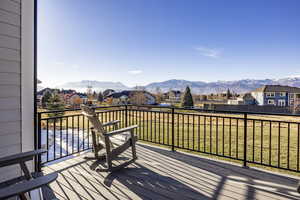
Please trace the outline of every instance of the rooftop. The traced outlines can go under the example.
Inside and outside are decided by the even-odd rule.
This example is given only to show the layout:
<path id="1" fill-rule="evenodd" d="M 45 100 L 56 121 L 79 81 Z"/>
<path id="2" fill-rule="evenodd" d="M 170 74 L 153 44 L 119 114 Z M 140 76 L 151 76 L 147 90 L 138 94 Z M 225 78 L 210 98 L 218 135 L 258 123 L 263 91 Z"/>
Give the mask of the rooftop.
<path id="1" fill-rule="evenodd" d="M 283 92 L 296 93 L 300 93 L 300 88 L 296 87 L 287 86 L 277 85 L 266 85 L 264 86 L 263 86 L 254 90 L 253 92 Z"/>

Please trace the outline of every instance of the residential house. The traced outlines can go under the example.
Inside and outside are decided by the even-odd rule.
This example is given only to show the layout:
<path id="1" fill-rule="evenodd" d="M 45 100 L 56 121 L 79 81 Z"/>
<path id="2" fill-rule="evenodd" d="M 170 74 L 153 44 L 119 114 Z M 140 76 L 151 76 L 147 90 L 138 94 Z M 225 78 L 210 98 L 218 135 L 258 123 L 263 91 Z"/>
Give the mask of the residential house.
<path id="1" fill-rule="evenodd" d="M 72 94 L 76 93 L 76 91 L 71 89 L 65 90 L 66 89 L 62 89 L 62 91 L 61 89 L 59 93 L 66 94 Z"/>
<path id="2" fill-rule="evenodd" d="M 300 105 L 300 88 L 296 87 L 285 86 L 277 85 L 265 85 L 265 86 L 258 88 L 255 90 L 251 92 L 251 94 L 255 99 L 257 105 L 269 105 L 286 107 L 287 106 L 295 106 Z"/>
<path id="3" fill-rule="evenodd" d="M 171 103 L 177 103 L 181 101 L 181 98 L 182 92 L 178 90 L 171 90 L 168 92 L 166 92 L 162 94 L 162 99 L 163 97 L 164 101 Z"/>
<path id="4" fill-rule="evenodd" d="M 115 93 L 115 90 L 111 89 L 108 89 L 104 90 L 102 94 L 103 94 L 104 98 L 112 94 L 113 93 Z"/>
<path id="5" fill-rule="evenodd" d="M 86 94 L 82 93 L 77 93 L 77 94 L 81 99 L 83 104 L 87 104 L 88 102 L 88 96 Z"/>
<path id="6" fill-rule="evenodd" d="M 247 93 L 243 95 L 241 95 L 238 97 L 234 99 L 229 99 L 227 100 L 227 104 L 232 105 L 255 105 L 256 102 L 254 97 L 250 94 L 252 93 Z"/>
<path id="7" fill-rule="evenodd" d="M 108 101 L 111 101 L 113 105 L 128 104 L 143 104 L 152 105 L 156 104 L 156 101 L 155 96 L 150 93 L 146 91 L 134 90 L 127 90 L 120 92 L 116 92 L 109 95 L 104 98 Z"/>
<path id="8" fill-rule="evenodd" d="M 182 94 L 182 92 L 178 90 L 173 90 L 169 91 L 169 99 L 168 97 L 169 101 L 174 102 L 180 102 Z"/>
<path id="9" fill-rule="evenodd" d="M 86 104 L 88 102 L 88 98 L 87 95 L 80 93 L 73 92 L 75 93 L 65 94 L 60 94 L 63 96 L 63 100 L 66 105 L 69 105 L 75 107 L 79 107 L 81 103 L 82 104 Z"/>

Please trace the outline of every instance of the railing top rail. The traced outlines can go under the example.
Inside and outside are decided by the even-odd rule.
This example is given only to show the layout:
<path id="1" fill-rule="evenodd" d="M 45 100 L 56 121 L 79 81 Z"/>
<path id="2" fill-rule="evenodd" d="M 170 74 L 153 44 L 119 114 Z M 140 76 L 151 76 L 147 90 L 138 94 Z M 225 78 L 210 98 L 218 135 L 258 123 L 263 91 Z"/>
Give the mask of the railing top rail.
<path id="1" fill-rule="evenodd" d="M 181 108 L 170 106 L 162 106 L 144 105 L 128 105 L 126 106 L 144 107 L 155 108 L 168 109 L 185 110 L 195 111 L 202 112 L 220 113 L 237 114 L 243 114 L 268 115 L 286 116 L 291 116 L 300 117 L 300 114 L 279 113 L 259 112 L 241 111 L 237 111 L 221 110 L 202 109 L 200 108 Z"/>
<path id="2" fill-rule="evenodd" d="M 137 105 L 129 104 L 128 105 L 124 105 L 104 106 L 98 106 L 93 108 L 97 109 L 114 108 L 118 108 L 122 107 L 126 108 L 127 107 L 154 108 L 165 109 L 171 109 L 180 110 L 191 111 L 202 112 L 215 113 L 234 114 L 238 114 L 245 115 L 243 114 L 256 115 L 267 115 L 272 116 L 270 115 L 277 116 L 283 116 L 300 117 L 300 114 L 279 113 L 261 112 L 241 111 L 219 110 L 206 109 L 196 108 L 182 108 L 171 106 L 166 106 L 146 105 Z M 71 111 L 80 111 L 81 109 L 79 108 L 77 109 L 66 109 L 62 110 L 46 111 L 39 112 L 39 114 L 43 114 L 56 113 Z"/>
<path id="3" fill-rule="evenodd" d="M 47 111 L 37 112 L 40 114 L 45 114 L 54 113 L 58 113 L 72 111 L 78 111 L 82 110 L 79 108 L 75 108 L 77 109 L 71 109 L 57 110 Z M 112 108 L 125 107 L 124 105 L 116 105 L 114 106 L 100 106 L 95 107 L 93 108 L 97 109 Z"/>

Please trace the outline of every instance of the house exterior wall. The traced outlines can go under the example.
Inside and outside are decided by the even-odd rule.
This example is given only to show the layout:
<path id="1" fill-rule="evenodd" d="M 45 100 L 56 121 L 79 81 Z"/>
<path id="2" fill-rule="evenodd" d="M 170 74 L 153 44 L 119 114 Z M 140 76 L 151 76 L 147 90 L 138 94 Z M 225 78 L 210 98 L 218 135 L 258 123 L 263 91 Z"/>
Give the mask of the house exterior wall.
<path id="1" fill-rule="evenodd" d="M 251 94 L 255 100 L 257 105 L 264 105 L 264 96 L 263 92 L 252 92 Z"/>
<path id="2" fill-rule="evenodd" d="M 279 101 L 281 100 L 285 102 L 285 106 L 289 106 L 288 96 L 289 96 L 287 92 L 283 92 L 285 93 L 285 96 L 281 97 L 283 96 L 280 96 L 280 92 L 275 92 L 275 96 L 273 97 L 268 97 L 266 92 L 265 94 L 264 92 L 264 105 L 271 105 L 269 104 L 268 103 L 269 100 L 274 100 L 274 104 L 275 106 L 279 106 Z"/>
<path id="3" fill-rule="evenodd" d="M 285 102 L 285 106 L 290 106 L 290 100 L 289 98 L 290 94 L 286 92 L 284 92 L 285 94 L 285 96 L 280 96 L 280 93 L 282 92 L 275 92 L 275 96 L 270 97 L 268 96 L 267 95 L 268 92 L 252 92 L 251 95 L 255 98 L 257 106 L 258 105 L 271 105 L 267 103 L 270 100 L 274 100 L 274 104 L 275 106 L 279 106 L 279 101 L 281 101 Z"/>
<path id="4" fill-rule="evenodd" d="M 156 103 L 156 101 L 155 97 L 151 95 L 146 93 L 145 95 L 147 99 L 147 104 L 152 105 Z"/>
<path id="5" fill-rule="evenodd" d="M 30 29 L 33 27 L 33 10 L 34 0 L 0 0 L 0 128 L 0 157 L 22 152 L 20 151 L 32 150 L 34 138 L 33 137 L 33 78 L 33 51 L 30 50 L 33 48 L 33 30 Z M 14 167 L 0 168 L 0 181 L 5 180 L 20 174 L 19 166 L 12 166 Z"/>

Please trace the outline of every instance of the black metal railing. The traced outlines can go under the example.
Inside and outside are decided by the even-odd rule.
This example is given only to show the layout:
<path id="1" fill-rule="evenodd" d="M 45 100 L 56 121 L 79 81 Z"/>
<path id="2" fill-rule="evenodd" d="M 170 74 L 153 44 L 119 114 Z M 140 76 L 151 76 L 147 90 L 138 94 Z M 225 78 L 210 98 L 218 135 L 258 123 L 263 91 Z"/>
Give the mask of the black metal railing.
<path id="1" fill-rule="evenodd" d="M 127 105 L 125 106 L 97 107 L 96 111 L 102 122 L 106 122 L 114 120 L 121 120 L 121 127 L 137 124 L 140 126 L 135 131 L 140 140 L 165 146 L 169 146 L 173 150 L 180 149 L 193 151 L 236 160 L 243 162 L 244 166 L 250 163 L 293 171 L 299 172 L 300 117 L 296 115 L 260 113 L 240 112 L 218 111 L 195 109 L 188 109 L 168 107 L 148 106 L 137 106 Z M 73 114 L 70 112 L 79 110 L 67 110 L 63 116 L 48 117 L 47 115 L 59 111 L 49 112 L 42 112 L 38 114 L 38 135 L 39 147 L 48 149 L 48 153 L 40 158 L 40 163 L 42 164 L 74 154 L 91 148 L 90 124 L 86 118 L 79 113 Z"/>
<path id="2" fill-rule="evenodd" d="M 68 156 L 81 152 L 85 151 L 92 148 L 92 144 L 91 135 L 90 131 L 91 125 L 87 118 L 80 113 L 80 109 L 75 109 L 73 110 L 64 110 L 62 115 L 62 111 L 53 111 L 39 112 L 38 115 L 38 135 L 37 133 L 39 143 L 38 144 L 38 148 L 43 148 L 49 151 L 38 159 L 40 165 Z M 103 123 L 114 120 L 120 120 L 121 122 L 120 126 L 125 126 L 125 109 L 121 107 L 112 106 L 110 107 L 100 107 L 96 108 L 96 112 Z M 51 116 L 56 114 L 58 116 Z"/>

